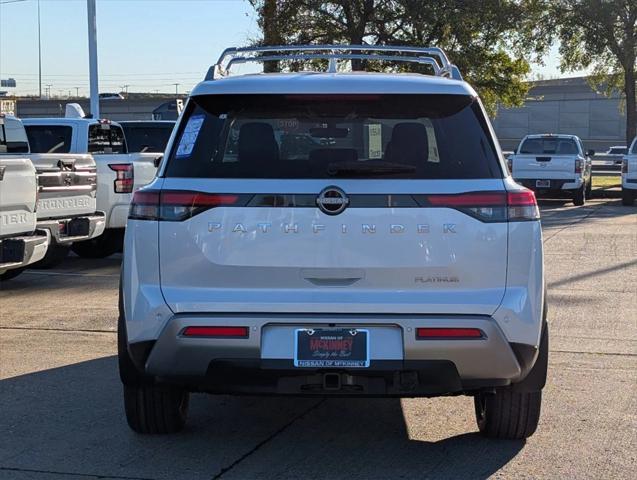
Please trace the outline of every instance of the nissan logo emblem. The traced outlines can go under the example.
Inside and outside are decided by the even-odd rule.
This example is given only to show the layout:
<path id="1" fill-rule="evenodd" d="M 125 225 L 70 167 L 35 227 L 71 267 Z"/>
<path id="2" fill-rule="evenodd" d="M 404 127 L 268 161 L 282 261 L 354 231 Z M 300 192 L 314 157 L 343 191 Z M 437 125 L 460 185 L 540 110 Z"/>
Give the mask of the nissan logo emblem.
<path id="1" fill-rule="evenodd" d="M 337 215 L 343 212 L 349 206 L 349 199 L 343 190 L 334 186 L 328 186 L 321 191 L 316 200 L 316 204 L 321 211 L 328 215 Z"/>

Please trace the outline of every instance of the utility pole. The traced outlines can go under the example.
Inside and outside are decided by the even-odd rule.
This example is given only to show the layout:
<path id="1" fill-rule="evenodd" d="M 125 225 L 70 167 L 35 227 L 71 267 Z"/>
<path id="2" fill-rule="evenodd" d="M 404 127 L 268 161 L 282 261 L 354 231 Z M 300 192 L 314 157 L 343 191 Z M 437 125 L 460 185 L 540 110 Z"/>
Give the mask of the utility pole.
<path id="1" fill-rule="evenodd" d="M 96 12 L 96 5 L 95 0 L 87 0 L 87 14 L 88 32 L 89 54 L 90 97 L 90 111 L 92 118 L 99 118 L 99 99 L 98 76 L 97 45 Z"/>
<path id="2" fill-rule="evenodd" d="M 41 50 L 41 34 L 40 11 L 40 0 L 38 0 L 37 5 L 37 9 L 38 31 L 38 56 L 39 78 L 39 98 L 42 99 L 42 73 Z"/>
<path id="3" fill-rule="evenodd" d="M 76 98 L 79 98 L 79 87 L 75 87 L 76 91 Z"/>
<path id="4" fill-rule="evenodd" d="M 123 85 L 119 86 L 120 90 L 121 91 L 125 93 L 125 98 L 128 98 L 128 87 L 131 85 L 125 84 L 127 85 Z"/>
<path id="5" fill-rule="evenodd" d="M 173 83 L 172 85 L 176 86 L 175 87 L 175 95 L 178 95 L 178 86 L 181 84 L 179 83 Z"/>
<path id="6" fill-rule="evenodd" d="M 47 99 L 50 99 L 51 95 L 51 87 L 54 85 L 50 84 L 48 84 L 46 85 L 47 95 Z"/>

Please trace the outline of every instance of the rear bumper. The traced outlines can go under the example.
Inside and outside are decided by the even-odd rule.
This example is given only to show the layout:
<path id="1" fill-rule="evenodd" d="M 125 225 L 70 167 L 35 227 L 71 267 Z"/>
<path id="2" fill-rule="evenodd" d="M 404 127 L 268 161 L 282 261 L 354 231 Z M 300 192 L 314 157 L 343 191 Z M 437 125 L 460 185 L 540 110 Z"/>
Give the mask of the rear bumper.
<path id="1" fill-rule="evenodd" d="M 46 230 L 50 232 L 52 243 L 65 245 L 80 241 L 88 240 L 100 236 L 104 231 L 106 223 L 104 212 L 97 211 L 90 215 L 85 215 L 67 218 L 44 220 L 38 220 L 37 224 L 37 228 Z M 69 235 L 64 233 L 64 230 L 71 220 L 84 219 L 88 222 L 88 233 L 81 235 Z"/>
<path id="2" fill-rule="evenodd" d="M 514 178 L 516 182 L 540 194 L 552 192 L 550 193 L 560 192 L 566 190 L 576 190 L 582 187 L 583 182 L 583 178 L 556 179 L 547 178 Z M 537 188 L 537 180 L 543 181 L 550 180 L 550 186 L 545 188 Z"/>
<path id="3" fill-rule="evenodd" d="M 170 320 L 157 340 L 129 345 L 129 351 L 139 369 L 163 381 L 186 386 L 190 389 L 222 393 L 312 395 L 336 394 L 342 395 L 429 396 L 459 393 L 479 389 L 507 385 L 524 377 L 533 365 L 537 353 L 534 347 L 523 348 L 508 343 L 493 318 L 482 316 L 430 316 L 384 315 L 367 317 L 357 316 L 282 316 L 278 318 L 251 315 L 201 316 L 177 315 Z M 370 331 L 370 366 L 366 368 L 294 368 L 294 331 L 300 327 L 324 327 L 330 326 L 365 328 Z M 422 326 L 479 328 L 486 334 L 480 339 L 442 339 L 416 340 L 415 329 Z M 185 337 L 180 334 L 186 326 L 248 326 L 250 333 L 248 338 L 203 338 Z M 330 388 L 329 382 L 336 382 L 339 388 Z"/>
<path id="4" fill-rule="evenodd" d="M 8 241 L 19 242 L 24 245 L 22 259 L 12 259 L 12 261 L 3 261 L 0 256 L 0 274 L 5 273 L 6 271 L 27 266 L 36 262 L 44 258 L 50 242 L 50 233 L 46 230 L 36 230 L 32 235 L 15 237 L 8 239 L 4 239 L 0 240 L 0 249 L 3 249 L 3 243 Z"/>

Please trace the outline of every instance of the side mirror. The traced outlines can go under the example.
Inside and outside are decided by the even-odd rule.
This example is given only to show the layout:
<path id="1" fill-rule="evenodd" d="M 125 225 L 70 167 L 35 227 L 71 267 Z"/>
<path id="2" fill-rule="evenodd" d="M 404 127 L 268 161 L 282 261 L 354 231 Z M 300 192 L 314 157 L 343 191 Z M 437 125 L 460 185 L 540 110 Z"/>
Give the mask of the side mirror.
<path id="1" fill-rule="evenodd" d="M 155 168 L 158 168 L 163 158 L 163 155 L 158 155 L 160 156 L 155 157 L 153 163 Z"/>
<path id="2" fill-rule="evenodd" d="M 595 150 L 591 149 L 590 149 L 586 151 L 586 155 L 592 157 L 595 155 Z"/>

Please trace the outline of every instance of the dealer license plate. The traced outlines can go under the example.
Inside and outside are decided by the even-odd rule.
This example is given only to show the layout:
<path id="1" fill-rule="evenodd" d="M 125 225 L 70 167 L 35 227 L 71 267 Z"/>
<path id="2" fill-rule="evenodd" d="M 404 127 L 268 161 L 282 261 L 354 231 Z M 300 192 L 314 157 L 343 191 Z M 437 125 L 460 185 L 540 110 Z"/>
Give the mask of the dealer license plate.
<path id="1" fill-rule="evenodd" d="M 294 366 L 310 368 L 362 368 L 369 367 L 369 331 L 364 329 L 332 328 L 321 328 L 317 329 L 297 329 L 295 333 Z"/>

